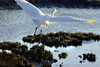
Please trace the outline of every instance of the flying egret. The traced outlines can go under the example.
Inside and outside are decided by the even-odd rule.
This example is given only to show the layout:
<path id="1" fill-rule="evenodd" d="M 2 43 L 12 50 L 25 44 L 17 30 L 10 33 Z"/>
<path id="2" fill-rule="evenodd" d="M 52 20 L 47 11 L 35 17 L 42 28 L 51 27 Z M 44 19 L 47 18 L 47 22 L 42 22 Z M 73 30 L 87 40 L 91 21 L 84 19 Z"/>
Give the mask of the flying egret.
<path id="1" fill-rule="evenodd" d="M 48 25 L 54 22 L 85 22 L 90 23 L 94 23 L 98 22 L 94 20 L 90 20 L 78 18 L 67 16 L 54 16 L 54 14 L 55 12 L 52 13 L 52 15 L 45 14 L 40 10 L 36 7 L 27 1 L 25 0 L 15 0 L 19 6 L 23 9 L 30 15 L 34 17 L 36 19 L 32 19 L 34 20 L 32 21 L 38 25 L 36 28 L 37 29 L 39 27 L 44 27 L 40 30 L 42 31 L 43 28 L 47 28 L 50 26 Z M 57 11 L 56 10 L 56 12 L 57 12 Z M 35 31 L 36 33 L 36 30 Z"/>
<path id="2" fill-rule="evenodd" d="M 27 1 L 25 0 L 15 0 L 19 6 L 27 12 L 27 13 L 35 18 L 37 18 L 43 20 L 48 20 L 50 22 L 87 22 L 88 20 L 88 23 L 95 23 L 97 21 L 93 20 L 90 20 L 77 18 L 73 17 L 65 16 L 54 16 L 45 14 L 40 10 L 36 7 Z M 89 22 L 89 21 L 90 21 L 91 22 Z"/>
<path id="3" fill-rule="evenodd" d="M 44 28 L 49 28 L 49 24 L 52 24 L 52 22 L 50 22 L 47 20 L 36 19 L 32 19 L 35 24 L 38 25 L 35 29 L 34 36 L 36 33 L 36 31 L 38 27 L 43 27 L 40 31 L 41 34 L 43 29 Z M 54 16 L 54 13 L 58 12 L 55 8 L 53 12 L 52 11 L 52 16 Z"/>

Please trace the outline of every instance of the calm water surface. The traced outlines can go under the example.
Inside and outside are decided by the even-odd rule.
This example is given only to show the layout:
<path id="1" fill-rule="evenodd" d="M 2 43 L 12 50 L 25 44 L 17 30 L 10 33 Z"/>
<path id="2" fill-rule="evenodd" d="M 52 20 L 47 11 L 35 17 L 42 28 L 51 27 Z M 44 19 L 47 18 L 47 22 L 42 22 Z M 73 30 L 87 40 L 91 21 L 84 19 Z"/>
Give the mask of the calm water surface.
<path id="1" fill-rule="evenodd" d="M 49 50 L 53 53 L 54 58 L 58 60 L 58 62 L 52 64 L 52 67 L 59 67 L 60 64 L 62 64 L 62 67 L 99 67 L 100 65 L 100 42 L 96 41 L 95 42 L 93 41 L 83 41 L 83 42 L 82 46 L 75 47 L 71 46 L 66 48 L 61 47 L 56 49 L 55 47 L 49 48 L 51 47 L 47 47 L 44 49 Z M 32 20 L 33 17 L 29 16 L 25 11 L 21 10 L 0 10 L 0 42 L 7 41 L 15 42 L 17 41 L 23 43 L 21 44 L 25 44 L 22 40 L 23 36 L 32 35 L 36 26 Z M 98 21 L 98 23 L 92 23 L 94 24 L 80 22 L 76 22 L 70 23 L 71 22 L 63 23 L 55 23 L 50 25 L 50 28 L 46 29 L 43 29 L 43 33 L 46 34 L 46 33 L 63 31 L 72 33 L 79 32 L 93 32 L 95 34 L 99 34 L 100 36 L 100 9 L 82 9 L 74 8 L 76 9 L 71 8 L 67 9 L 69 8 L 58 8 L 56 9 L 60 12 L 59 13 L 55 13 L 55 16 L 71 16 L 79 18 L 88 19 L 93 19 Z M 97 60 L 96 58 L 96 62 L 88 62 L 86 59 L 83 63 L 79 63 L 80 60 L 83 60 L 79 58 L 78 55 L 82 55 L 84 53 L 92 53 L 96 54 Z M 40 8 L 44 13 L 48 14 L 52 14 L 52 12 L 54 8 Z M 65 59 L 59 59 L 58 54 L 62 52 L 66 52 L 68 53 L 68 57 Z M 39 33 L 41 28 L 39 28 L 37 32 L 38 35 Z M 29 47 L 33 46 L 35 44 L 30 45 L 28 44 Z M 60 52 L 54 52 L 54 50 L 58 50 Z"/>

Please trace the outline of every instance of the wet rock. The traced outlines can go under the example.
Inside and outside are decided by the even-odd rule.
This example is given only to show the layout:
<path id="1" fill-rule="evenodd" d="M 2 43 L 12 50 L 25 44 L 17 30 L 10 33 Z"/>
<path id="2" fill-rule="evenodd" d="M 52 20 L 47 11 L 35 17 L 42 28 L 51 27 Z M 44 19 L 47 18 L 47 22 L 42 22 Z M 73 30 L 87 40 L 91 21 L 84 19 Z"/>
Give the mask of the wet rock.
<path id="1" fill-rule="evenodd" d="M 45 63 L 47 64 L 44 64 L 40 67 L 52 67 L 50 63 Z"/>
<path id="2" fill-rule="evenodd" d="M 87 60 L 90 62 L 95 62 L 96 60 L 96 55 L 92 53 L 88 53 L 87 56 Z"/>
<path id="3" fill-rule="evenodd" d="M 29 61 L 24 57 L 22 56 L 17 56 L 17 55 L 4 52 L 0 52 L 0 67 L 36 67 L 31 64 L 27 62 Z"/>
<path id="4" fill-rule="evenodd" d="M 69 55 L 65 52 L 62 52 L 62 53 L 58 55 L 61 60 L 61 58 L 65 58 Z"/>
<path id="5" fill-rule="evenodd" d="M 100 40 L 100 35 L 98 35 L 91 33 L 80 33 L 82 32 L 74 33 L 70 33 L 62 32 L 59 32 L 55 33 L 48 33 L 44 35 L 44 34 L 39 35 L 41 34 L 39 34 L 34 36 L 30 35 L 23 37 L 23 40 L 24 42 L 33 43 L 40 41 L 40 36 L 41 38 L 41 43 L 46 45 L 47 46 L 51 47 L 55 46 L 57 48 L 63 46 L 63 47 L 72 46 L 70 45 L 75 46 L 81 46 L 82 45 L 82 41 L 85 40 Z"/>
<path id="6" fill-rule="evenodd" d="M 9 42 L 4 42 L 0 43 L 0 49 L 4 50 L 2 51 L 7 50 L 11 50 L 11 52 L 17 55 L 22 55 L 26 52 L 28 51 L 28 46 L 26 45 L 21 45 L 21 43 L 17 42 L 11 42 L 7 41 Z"/>
<path id="7" fill-rule="evenodd" d="M 0 49 L 5 50 L 11 50 L 12 53 L 19 56 L 23 56 L 30 60 L 32 60 L 38 62 L 43 62 L 48 61 L 53 62 L 54 61 L 53 56 L 53 54 L 51 52 L 44 49 L 45 45 L 40 46 L 36 45 L 34 46 L 29 50 L 28 51 L 28 46 L 26 45 L 22 45 L 18 42 L 3 42 L 1 43 L 0 44 Z"/>
<path id="8" fill-rule="evenodd" d="M 58 50 L 54 50 L 54 52 L 60 52 Z"/>
<path id="9" fill-rule="evenodd" d="M 81 63 L 84 61 L 79 61 Z"/>
<path id="10" fill-rule="evenodd" d="M 4 42 L 0 43 L 0 49 L 5 50 L 12 50 L 13 48 L 17 48 L 17 47 L 22 45 L 18 42 L 11 42 L 7 41 L 9 42 Z"/>
<path id="11" fill-rule="evenodd" d="M 87 58 L 87 54 L 83 54 L 83 60 L 86 60 Z"/>
<path id="12" fill-rule="evenodd" d="M 59 67 L 62 67 L 62 64 L 60 64 Z"/>
<path id="13" fill-rule="evenodd" d="M 80 54 L 78 57 L 82 58 L 82 56 Z"/>
<path id="14" fill-rule="evenodd" d="M 38 62 L 53 61 L 53 55 L 50 51 L 44 50 L 45 49 L 37 45 L 35 46 L 34 46 L 27 52 L 26 52 L 24 56 L 30 60 L 32 60 Z"/>
<path id="15" fill-rule="evenodd" d="M 53 59 L 53 62 L 57 62 L 57 59 Z"/>
<path id="16" fill-rule="evenodd" d="M 90 62 L 95 62 L 96 60 L 96 55 L 92 53 L 86 53 L 88 54 L 83 54 L 83 56 L 82 60 L 88 60 Z M 79 57 L 82 57 L 80 54 Z M 83 61 L 80 61 L 81 64 Z"/>

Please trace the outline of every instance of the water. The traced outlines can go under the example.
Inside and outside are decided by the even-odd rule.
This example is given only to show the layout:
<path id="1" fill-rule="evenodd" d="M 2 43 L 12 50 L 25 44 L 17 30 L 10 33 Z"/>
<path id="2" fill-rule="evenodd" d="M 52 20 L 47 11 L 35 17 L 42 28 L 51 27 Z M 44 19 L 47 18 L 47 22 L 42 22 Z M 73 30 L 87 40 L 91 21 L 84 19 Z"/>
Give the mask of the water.
<path id="1" fill-rule="evenodd" d="M 58 60 L 58 62 L 52 64 L 52 67 L 59 67 L 60 64 L 62 64 L 62 67 L 99 67 L 100 65 L 100 51 L 99 53 L 100 49 L 100 42 L 88 41 L 84 41 L 82 45 L 82 46 L 75 47 L 71 46 L 66 48 L 61 47 L 56 49 L 55 47 L 49 48 L 51 47 L 47 47 L 44 49 L 49 50 L 53 53 L 54 57 L 54 58 Z M 22 43 L 22 44 L 26 44 L 27 43 L 23 43 L 22 39 L 24 37 L 22 36 L 32 35 L 36 26 L 32 20 L 33 17 L 29 16 L 25 11 L 21 10 L 0 10 L 0 42 L 6 41 L 17 42 L 17 41 Z M 75 9 L 71 8 L 58 8 L 56 9 L 60 12 L 59 13 L 55 13 L 55 16 L 71 16 L 79 18 L 88 19 L 93 19 L 98 21 L 98 23 L 96 23 L 90 24 L 92 23 L 79 22 L 69 23 L 71 22 L 63 23 L 55 23 L 50 25 L 50 28 L 46 29 L 47 28 L 43 29 L 43 31 L 44 34 L 51 32 L 55 32 L 53 33 L 61 31 L 73 33 L 78 32 L 93 32 L 95 34 L 99 34 L 100 36 L 100 9 L 86 9 L 82 8 L 84 9 L 73 8 Z M 97 60 L 96 58 L 96 62 L 88 62 L 86 59 L 85 62 L 81 63 L 78 62 L 81 60 L 83 60 L 79 58 L 78 55 L 82 55 L 84 53 L 92 53 L 96 54 Z M 52 12 L 54 8 L 40 8 L 44 13 L 48 14 L 52 14 Z M 58 54 L 62 52 L 66 52 L 68 53 L 68 57 L 65 59 L 59 59 Z M 38 28 L 37 33 L 38 34 L 40 33 L 40 29 L 42 28 Z M 54 52 L 54 50 L 58 50 L 60 52 Z M 30 47 L 33 46 L 28 44 L 29 48 Z"/>

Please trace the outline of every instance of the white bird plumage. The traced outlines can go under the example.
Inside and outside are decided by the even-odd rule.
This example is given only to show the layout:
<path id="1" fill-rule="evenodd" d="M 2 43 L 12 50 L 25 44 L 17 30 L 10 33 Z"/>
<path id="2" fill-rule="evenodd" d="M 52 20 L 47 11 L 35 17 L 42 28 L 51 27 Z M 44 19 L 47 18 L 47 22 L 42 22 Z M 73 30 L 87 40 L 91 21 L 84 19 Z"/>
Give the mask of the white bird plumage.
<path id="1" fill-rule="evenodd" d="M 54 13 L 59 11 L 55 10 L 54 11 L 52 14 L 53 15 L 48 15 L 43 13 L 43 12 L 33 5 L 27 1 L 25 0 L 14 0 L 16 1 L 18 5 L 20 5 L 21 8 L 25 10 L 28 14 L 34 17 L 36 19 L 33 19 L 33 22 L 39 26 L 37 27 L 41 26 L 39 27 L 47 28 L 50 26 L 48 25 L 54 22 L 81 22 L 94 23 L 98 21 L 92 20 L 82 19 L 73 17 L 65 16 L 54 16 Z"/>
<path id="2" fill-rule="evenodd" d="M 36 7 L 27 1 L 25 0 L 14 0 L 16 1 L 18 5 L 20 5 L 21 8 L 25 10 L 28 14 L 36 18 L 43 20 L 48 20 L 50 22 L 80 22 L 89 21 L 87 19 L 83 19 L 72 17 L 67 16 L 69 17 L 66 16 L 53 16 L 45 14 L 40 10 Z M 93 22 L 96 22 L 94 19 Z"/>

